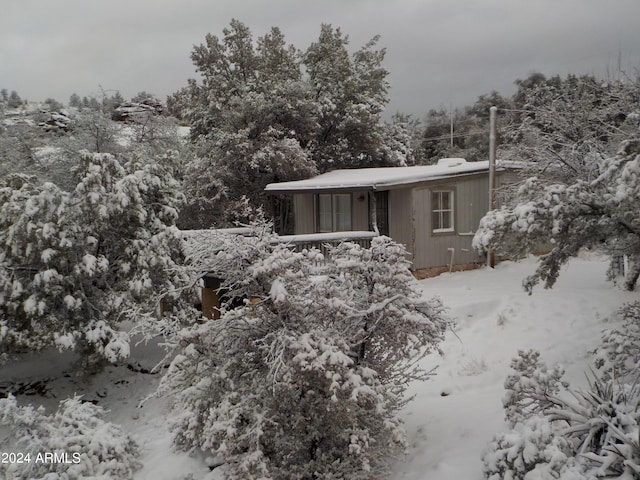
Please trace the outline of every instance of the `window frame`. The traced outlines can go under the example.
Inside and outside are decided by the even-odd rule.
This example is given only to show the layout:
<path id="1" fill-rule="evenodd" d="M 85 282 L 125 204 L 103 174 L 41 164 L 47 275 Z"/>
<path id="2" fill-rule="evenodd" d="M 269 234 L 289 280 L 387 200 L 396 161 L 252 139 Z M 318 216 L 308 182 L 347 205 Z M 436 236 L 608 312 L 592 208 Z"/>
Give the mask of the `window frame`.
<path id="1" fill-rule="evenodd" d="M 431 232 L 434 234 L 449 234 L 455 232 L 455 189 L 451 188 L 440 187 L 431 189 L 431 203 L 430 207 L 431 221 Z M 448 208 L 444 208 L 443 196 L 445 193 L 449 196 Z M 445 215 L 447 215 L 449 220 L 449 227 L 441 228 L 444 223 Z M 438 208 L 436 208 L 435 199 L 436 194 L 438 197 Z M 434 220 L 436 213 L 438 216 L 438 226 Z"/>
<path id="2" fill-rule="evenodd" d="M 319 193 L 314 196 L 314 203 L 316 233 L 325 233 L 345 231 L 351 231 L 353 223 L 353 197 L 352 193 L 336 193 L 329 192 L 325 193 Z M 328 230 L 321 228 L 321 219 L 326 216 L 327 212 L 321 212 L 321 205 L 324 203 L 320 200 L 322 196 L 329 196 L 331 208 L 330 214 L 331 222 L 331 229 Z M 340 219 L 340 216 L 346 214 L 347 210 L 339 212 L 337 208 L 339 197 L 348 198 L 348 228 L 344 229 L 337 229 L 339 223 L 343 223 L 345 219 Z"/>

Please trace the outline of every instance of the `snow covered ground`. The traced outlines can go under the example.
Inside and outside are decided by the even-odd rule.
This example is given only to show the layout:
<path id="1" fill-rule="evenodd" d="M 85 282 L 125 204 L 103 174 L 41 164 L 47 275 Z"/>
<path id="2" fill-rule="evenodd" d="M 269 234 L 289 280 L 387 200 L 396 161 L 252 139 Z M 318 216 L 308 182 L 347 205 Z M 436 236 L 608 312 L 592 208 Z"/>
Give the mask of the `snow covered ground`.
<path id="1" fill-rule="evenodd" d="M 535 259 L 531 258 L 517 263 L 505 262 L 493 270 L 486 268 L 476 271 L 447 274 L 421 281 L 426 297 L 436 294 L 441 297 L 457 321 L 456 335 L 450 334 L 443 345 L 445 357 L 440 359 L 438 373 L 432 380 L 411 387 L 416 400 L 407 406 L 404 416 L 411 449 L 404 461 L 396 466 L 394 478 L 409 480 L 482 480 L 481 453 L 493 434 L 505 431 L 501 399 L 504 393 L 503 385 L 511 361 L 519 349 L 538 349 L 547 365 L 560 363 L 566 370 L 565 378 L 573 387 L 587 387 L 585 372 L 589 371 L 590 352 L 599 344 L 602 329 L 611 327 L 609 316 L 624 303 L 637 299 L 637 294 L 627 292 L 606 281 L 607 262 L 601 257 L 591 255 L 574 259 L 562 273 L 555 287 L 551 290 L 538 287 L 530 297 L 521 287 L 522 280 L 535 270 Z"/>
<path id="2" fill-rule="evenodd" d="M 442 298 L 457 321 L 456 333 L 451 332 L 442 346 L 445 356 L 425 359 L 428 365 L 439 365 L 436 376 L 427 382 L 413 385 L 410 392 L 416 396 L 401 415 L 405 419 L 410 447 L 405 458 L 393 466 L 393 479 L 482 480 L 481 453 L 493 434 L 505 430 L 501 401 L 504 381 L 511 360 L 519 349 L 538 348 L 547 364 L 561 363 L 566 370 L 566 379 L 574 386 L 585 386 L 591 351 L 598 345 L 602 329 L 613 326 L 608 318 L 621 304 L 637 299 L 637 294 L 626 292 L 605 280 L 607 264 L 602 257 L 586 255 L 572 261 L 552 290 L 536 289 L 531 297 L 521 287 L 522 280 L 535 269 L 535 258 L 515 263 L 505 262 L 493 270 L 485 268 L 476 271 L 447 274 L 420 282 L 426 298 L 436 295 Z M 203 455 L 190 456 L 185 453 L 173 451 L 167 427 L 168 403 L 166 399 L 150 398 L 139 408 L 139 403 L 156 389 L 160 375 L 147 372 L 162 357 L 157 348 L 141 346 L 134 349 L 128 365 L 110 367 L 90 380 L 76 376 L 72 356 L 51 354 L 0 367 L 0 387 L 21 382 L 25 390 L 35 394 L 19 396 L 20 402 L 44 403 L 48 411 L 55 408 L 57 401 L 78 393 L 110 410 L 108 419 L 122 425 L 125 430 L 134 434 L 142 449 L 142 467 L 134 477 L 141 480 L 212 479 L 220 478 L 219 471 L 209 472 Z M 46 385 L 46 395 L 38 394 L 38 386 Z M 0 441 L 7 434 L 0 429 Z M 35 386 L 29 390 L 28 382 Z"/>

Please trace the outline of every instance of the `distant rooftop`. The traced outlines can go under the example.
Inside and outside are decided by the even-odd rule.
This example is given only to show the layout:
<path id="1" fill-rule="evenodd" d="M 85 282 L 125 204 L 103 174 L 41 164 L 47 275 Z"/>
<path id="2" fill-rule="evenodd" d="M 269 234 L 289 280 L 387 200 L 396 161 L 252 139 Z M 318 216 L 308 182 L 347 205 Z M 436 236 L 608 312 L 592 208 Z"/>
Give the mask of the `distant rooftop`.
<path id="1" fill-rule="evenodd" d="M 489 171 L 489 161 L 469 162 L 462 158 L 446 158 L 439 160 L 436 165 L 401 167 L 385 167 L 336 170 L 325 173 L 309 179 L 268 184 L 264 190 L 268 192 L 283 192 L 349 189 L 368 189 L 375 190 L 393 186 L 411 184 L 430 180 Z"/>

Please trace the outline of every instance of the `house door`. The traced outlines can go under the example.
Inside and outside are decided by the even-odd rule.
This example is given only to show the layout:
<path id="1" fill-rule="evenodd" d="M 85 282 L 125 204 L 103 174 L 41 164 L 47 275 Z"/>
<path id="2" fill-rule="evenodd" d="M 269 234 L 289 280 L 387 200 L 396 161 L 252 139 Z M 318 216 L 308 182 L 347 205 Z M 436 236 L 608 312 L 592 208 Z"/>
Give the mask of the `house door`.
<path id="1" fill-rule="evenodd" d="M 376 219 L 378 230 L 381 235 L 389 236 L 389 226 L 388 203 L 388 191 L 378 191 L 374 193 L 376 202 Z"/>

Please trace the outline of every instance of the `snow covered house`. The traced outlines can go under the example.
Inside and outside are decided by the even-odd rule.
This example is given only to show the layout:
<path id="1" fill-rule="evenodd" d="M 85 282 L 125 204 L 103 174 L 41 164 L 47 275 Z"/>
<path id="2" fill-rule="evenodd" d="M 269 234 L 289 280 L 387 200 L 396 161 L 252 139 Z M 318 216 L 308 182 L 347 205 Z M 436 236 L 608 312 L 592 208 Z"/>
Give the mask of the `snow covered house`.
<path id="1" fill-rule="evenodd" d="M 281 237 L 283 241 L 307 245 L 319 244 L 325 241 L 358 240 L 362 243 L 379 233 L 405 245 L 412 257 L 413 267 L 418 277 L 430 276 L 446 271 L 467 269 L 486 261 L 472 249 L 471 242 L 480 220 L 489 209 L 489 161 L 469 162 L 460 158 L 447 158 L 439 161 L 437 165 L 404 167 L 368 168 L 332 171 L 309 179 L 269 184 L 265 190 L 272 195 L 287 194 L 293 197 L 294 235 Z M 496 170 L 496 183 L 498 187 L 516 179 L 515 165 L 498 163 Z"/>

